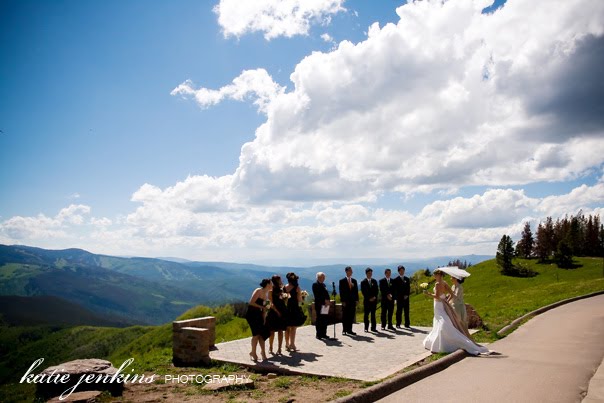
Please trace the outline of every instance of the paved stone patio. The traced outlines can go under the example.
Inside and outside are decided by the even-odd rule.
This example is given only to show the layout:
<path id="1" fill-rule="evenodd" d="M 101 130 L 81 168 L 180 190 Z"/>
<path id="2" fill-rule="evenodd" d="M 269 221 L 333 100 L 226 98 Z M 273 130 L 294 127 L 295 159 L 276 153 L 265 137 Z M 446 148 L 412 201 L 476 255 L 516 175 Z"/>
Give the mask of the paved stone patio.
<path id="1" fill-rule="evenodd" d="M 283 355 L 270 355 L 268 339 L 266 345 L 267 361 L 255 363 L 248 357 L 251 347 L 251 338 L 216 344 L 216 350 L 210 351 L 210 357 L 215 360 L 243 365 L 269 372 L 317 375 L 339 377 L 364 381 L 378 381 L 429 356 L 430 352 L 424 349 L 422 341 L 432 328 L 426 327 L 412 327 L 411 329 L 381 330 L 378 323 L 378 333 L 365 333 L 363 324 L 355 324 L 353 328 L 358 336 L 345 336 L 341 334 L 342 328 L 341 324 L 336 324 L 336 341 L 324 341 L 315 339 L 315 326 L 306 326 L 298 328 L 296 342 L 299 352 L 289 352 L 283 349 Z M 333 324 L 328 329 L 328 335 L 333 337 Z M 276 335 L 273 348 L 276 352 L 278 344 Z M 257 354 L 260 358 L 260 348 Z"/>

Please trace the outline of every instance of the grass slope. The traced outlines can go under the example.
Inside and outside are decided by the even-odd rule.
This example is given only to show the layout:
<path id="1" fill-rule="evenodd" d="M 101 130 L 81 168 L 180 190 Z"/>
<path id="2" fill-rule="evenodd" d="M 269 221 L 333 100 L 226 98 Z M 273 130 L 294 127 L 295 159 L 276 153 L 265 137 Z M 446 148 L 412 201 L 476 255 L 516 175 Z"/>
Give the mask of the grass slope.
<path id="1" fill-rule="evenodd" d="M 504 276 L 500 274 L 495 260 L 486 261 L 469 268 L 471 275 L 464 283 L 464 300 L 475 308 L 489 329 L 478 334 L 478 340 L 491 340 L 495 338 L 495 333 L 515 319 L 540 307 L 568 298 L 604 290 L 603 258 L 587 258 L 575 258 L 574 262 L 581 266 L 575 269 L 560 269 L 554 264 L 541 264 L 534 260 L 518 259 L 518 262 L 540 274 L 531 278 L 523 278 Z M 427 326 L 432 325 L 433 303 L 431 299 L 421 294 L 411 296 L 410 311 L 412 324 Z M 433 281 L 433 278 L 426 278 L 420 281 Z"/>

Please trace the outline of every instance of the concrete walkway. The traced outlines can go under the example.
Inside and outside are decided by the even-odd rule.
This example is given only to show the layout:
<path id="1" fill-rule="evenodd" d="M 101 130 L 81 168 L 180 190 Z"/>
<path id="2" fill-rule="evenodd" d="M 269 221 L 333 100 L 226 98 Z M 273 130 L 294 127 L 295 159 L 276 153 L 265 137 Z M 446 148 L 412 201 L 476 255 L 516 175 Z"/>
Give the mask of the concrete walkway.
<path id="1" fill-rule="evenodd" d="M 268 361 L 255 363 L 249 358 L 250 346 L 250 338 L 216 344 L 217 349 L 210 352 L 210 357 L 215 360 L 251 366 L 264 371 L 329 376 L 368 381 L 380 380 L 431 355 L 423 346 L 422 341 L 431 328 L 417 327 L 393 331 L 385 330 L 378 333 L 365 333 L 363 324 L 356 324 L 352 327 L 358 336 L 345 336 L 341 335 L 342 327 L 340 323 L 336 327 L 336 341 L 323 341 L 315 339 L 315 326 L 305 326 L 298 329 L 296 341 L 299 352 L 288 352 L 283 349 L 283 355 L 269 355 L 268 340 L 266 346 Z M 328 335 L 333 337 L 333 326 L 329 326 Z M 278 344 L 275 337 L 274 349 L 276 352 Z"/>
<path id="2" fill-rule="evenodd" d="M 587 396 L 583 399 L 582 403 L 589 403 L 604 402 L 604 357 L 596 373 L 592 378 L 589 383 L 588 391 Z"/>
<path id="3" fill-rule="evenodd" d="M 424 379 L 380 400 L 382 402 L 534 402 L 580 402 L 586 394 L 590 380 L 594 377 L 594 396 L 600 396 L 602 381 L 594 376 L 604 358 L 604 294 L 568 304 L 547 312 L 532 319 L 509 336 L 490 345 L 488 348 L 501 354 L 487 357 L 469 357 L 432 376 Z"/>

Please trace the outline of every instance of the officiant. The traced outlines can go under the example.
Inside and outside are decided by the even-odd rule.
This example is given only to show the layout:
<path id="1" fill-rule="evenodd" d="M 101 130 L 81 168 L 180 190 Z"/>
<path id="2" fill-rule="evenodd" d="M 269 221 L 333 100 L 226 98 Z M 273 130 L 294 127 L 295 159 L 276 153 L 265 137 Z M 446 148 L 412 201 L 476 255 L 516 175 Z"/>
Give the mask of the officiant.
<path id="1" fill-rule="evenodd" d="M 325 306 L 330 307 L 330 296 L 328 291 L 324 282 L 326 277 L 323 272 L 318 272 L 316 275 L 316 282 L 312 286 L 316 316 L 316 320 L 315 324 L 316 328 L 316 339 L 330 339 L 327 335 L 328 317 L 328 313 L 323 313 L 321 309 Z"/>

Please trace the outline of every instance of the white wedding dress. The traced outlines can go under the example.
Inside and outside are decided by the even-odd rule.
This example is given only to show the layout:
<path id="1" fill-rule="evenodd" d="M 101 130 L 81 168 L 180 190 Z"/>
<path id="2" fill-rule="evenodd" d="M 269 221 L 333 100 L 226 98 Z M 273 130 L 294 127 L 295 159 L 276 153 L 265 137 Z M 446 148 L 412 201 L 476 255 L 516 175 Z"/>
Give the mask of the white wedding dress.
<path id="1" fill-rule="evenodd" d="M 485 354 L 490 351 L 485 347 L 477 344 L 467 335 L 458 330 L 459 324 L 459 319 L 449 315 L 456 315 L 446 300 L 444 295 L 441 295 L 439 300 L 434 299 L 434 312 L 433 327 L 430 333 L 426 337 L 423 342 L 425 348 L 433 352 L 452 352 L 458 349 L 462 349 L 473 355 Z M 458 328 L 454 325 L 453 321 L 458 321 Z"/>

